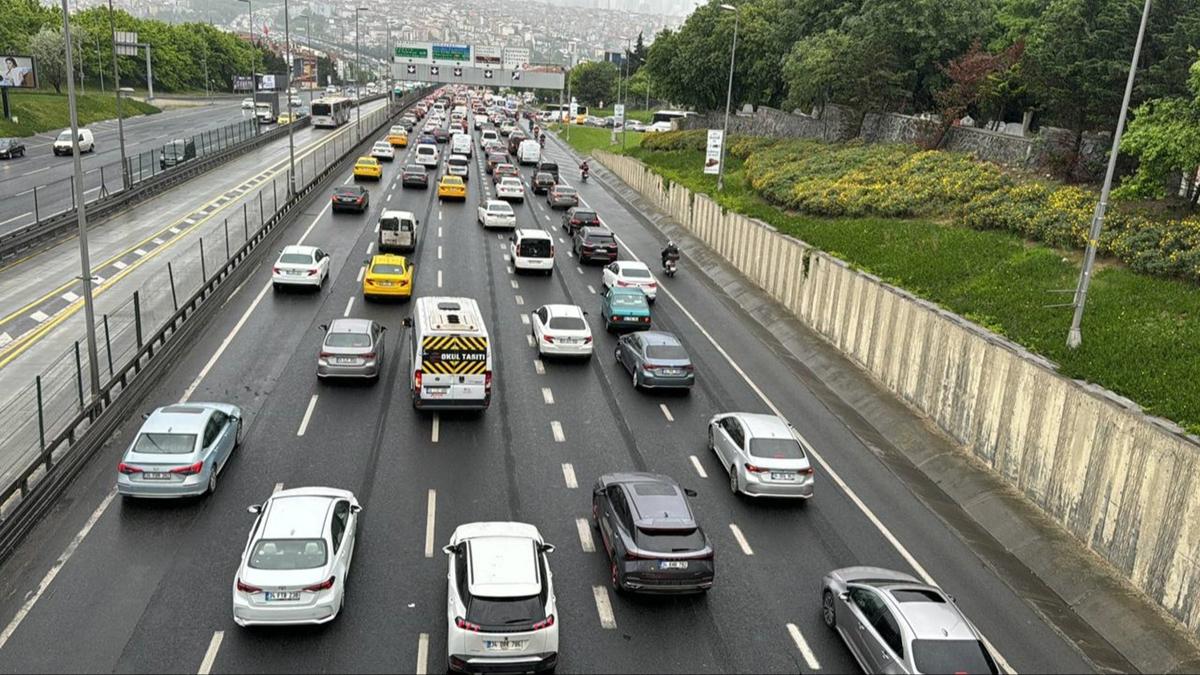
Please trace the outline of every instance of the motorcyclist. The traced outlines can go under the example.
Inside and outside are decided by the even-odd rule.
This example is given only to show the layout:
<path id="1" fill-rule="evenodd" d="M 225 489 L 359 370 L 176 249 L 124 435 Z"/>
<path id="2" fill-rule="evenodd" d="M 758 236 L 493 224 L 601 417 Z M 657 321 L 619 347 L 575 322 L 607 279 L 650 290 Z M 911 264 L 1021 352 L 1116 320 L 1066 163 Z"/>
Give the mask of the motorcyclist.
<path id="1" fill-rule="evenodd" d="M 590 167 L 587 161 L 585 159 L 580 166 L 581 176 L 585 181 L 590 173 Z"/>
<path id="2" fill-rule="evenodd" d="M 545 134 L 546 133 L 542 132 L 539 135 L 539 142 L 540 146 L 544 147 L 545 145 Z"/>
<path id="3" fill-rule="evenodd" d="M 678 262 L 680 258 L 680 252 L 678 247 L 672 239 L 663 250 L 661 254 L 662 262 L 663 266 L 665 267 L 668 261 Z"/>

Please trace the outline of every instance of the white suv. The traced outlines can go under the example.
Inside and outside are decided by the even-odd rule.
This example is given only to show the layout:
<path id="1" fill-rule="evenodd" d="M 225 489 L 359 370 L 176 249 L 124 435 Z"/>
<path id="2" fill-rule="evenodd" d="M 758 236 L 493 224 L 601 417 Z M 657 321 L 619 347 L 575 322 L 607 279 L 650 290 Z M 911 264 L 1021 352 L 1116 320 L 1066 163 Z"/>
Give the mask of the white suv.
<path id="1" fill-rule="evenodd" d="M 551 235 L 546 231 L 539 229 L 517 229 L 510 238 L 510 254 L 512 258 L 514 270 L 518 273 L 524 270 L 540 271 L 548 275 L 553 273 L 555 251 Z"/>
<path id="2" fill-rule="evenodd" d="M 544 543 L 538 530 L 533 525 L 511 522 L 481 522 L 458 526 L 444 552 L 448 555 L 447 650 L 449 670 L 458 672 L 477 671 L 499 666 L 510 672 L 549 671 L 556 667 L 558 655 L 558 628 L 555 596 L 547 556 L 555 547 Z"/>

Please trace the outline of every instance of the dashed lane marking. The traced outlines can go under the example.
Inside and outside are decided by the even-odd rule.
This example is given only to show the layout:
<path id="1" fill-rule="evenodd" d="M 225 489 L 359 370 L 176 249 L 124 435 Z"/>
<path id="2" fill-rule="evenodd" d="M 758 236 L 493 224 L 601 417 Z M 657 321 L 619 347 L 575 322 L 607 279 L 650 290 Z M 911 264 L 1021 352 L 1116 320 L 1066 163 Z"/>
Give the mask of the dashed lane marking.
<path id="1" fill-rule="evenodd" d="M 551 424 L 552 433 L 555 441 L 560 443 L 565 442 L 565 437 L 561 423 L 558 421 L 552 421 Z"/>
<path id="2" fill-rule="evenodd" d="M 223 640 L 224 631 L 215 631 L 198 670 L 198 675 L 209 675 L 220 647 Z"/>
<path id="3" fill-rule="evenodd" d="M 581 546 L 582 552 L 589 553 L 595 552 L 595 548 L 591 532 L 590 523 L 584 518 L 576 518 L 576 527 Z"/>
<path id="4" fill-rule="evenodd" d="M 611 630 L 616 628 L 616 623 L 609 597 L 607 590 L 604 586 L 594 585 L 592 588 L 599 619 L 602 628 Z"/>
<path id="5" fill-rule="evenodd" d="M 68 291 L 60 296 L 63 300 L 69 303 L 72 303 L 79 299 L 80 296 L 72 291 Z"/>
<path id="6" fill-rule="evenodd" d="M 729 527 L 735 539 L 745 555 L 750 556 L 754 554 L 745 537 L 740 528 L 735 523 L 730 523 Z"/>
<path id="7" fill-rule="evenodd" d="M 544 375 L 545 373 L 544 363 L 539 359 L 535 359 L 534 364 L 535 372 L 539 375 Z"/>
<path id="8" fill-rule="evenodd" d="M 443 284 L 443 278 L 442 271 L 438 269 L 437 276 L 437 286 L 438 288 L 442 288 Z"/>
<path id="9" fill-rule="evenodd" d="M 431 439 L 431 443 L 436 443 L 439 441 L 440 431 L 440 416 L 438 413 L 434 413 L 432 420 Z"/>
<path id="10" fill-rule="evenodd" d="M 319 396 L 315 394 L 311 397 L 297 432 L 297 436 L 304 436 L 314 410 Z"/>
<path id="11" fill-rule="evenodd" d="M 570 462 L 561 464 L 564 477 L 564 481 L 567 488 L 572 489 L 578 488 L 578 484 L 573 466 Z"/>
<path id="12" fill-rule="evenodd" d="M 525 325 L 529 325 L 530 324 L 530 320 L 528 315 L 523 313 L 519 315 L 523 324 Z"/>
<path id="13" fill-rule="evenodd" d="M 668 422 L 674 422 L 673 416 L 666 404 L 660 404 L 660 409 L 664 416 Z"/>
<path id="14" fill-rule="evenodd" d="M 426 558 L 432 558 L 434 549 L 435 526 L 436 510 L 436 490 L 429 488 L 427 502 L 427 510 L 425 548 L 424 552 Z"/>
<path id="15" fill-rule="evenodd" d="M 355 300 L 355 296 L 351 296 L 348 300 L 344 313 L 343 317 L 349 317 Z"/>
<path id="16" fill-rule="evenodd" d="M 698 458 L 694 455 L 690 455 L 689 458 L 691 462 L 699 477 L 704 478 L 708 477 L 706 472 L 703 466 Z"/>
<path id="17" fill-rule="evenodd" d="M 554 404 L 554 398 L 552 390 L 549 388 L 542 388 L 541 390 L 543 398 L 545 404 L 550 405 Z"/>
<path id="18" fill-rule="evenodd" d="M 30 316 L 35 322 L 40 323 L 44 322 L 50 317 L 43 312 L 39 310 L 32 313 Z"/>
<path id="19" fill-rule="evenodd" d="M 799 629 L 794 623 L 787 623 L 786 628 L 797 648 L 800 652 L 806 663 L 811 670 L 820 670 L 820 665 Z"/>
<path id="20" fill-rule="evenodd" d="M 515 301 L 517 305 L 524 305 L 524 300 L 522 296 L 520 295 L 516 295 L 515 297 Z"/>
<path id="21" fill-rule="evenodd" d="M 427 675 L 428 650 L 429 646 L 429 633 L 420 633 L 418 641 L 417 660 L 416 666 L 414 671 L 416 675 Z"/>

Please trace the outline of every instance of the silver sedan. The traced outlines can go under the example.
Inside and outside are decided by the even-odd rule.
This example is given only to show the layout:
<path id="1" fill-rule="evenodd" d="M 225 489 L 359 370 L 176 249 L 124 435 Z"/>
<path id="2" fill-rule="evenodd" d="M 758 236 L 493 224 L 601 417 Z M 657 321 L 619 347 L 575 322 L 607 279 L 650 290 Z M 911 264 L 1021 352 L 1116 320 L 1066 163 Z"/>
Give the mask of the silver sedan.
<path id="1" fill-rule="evenodd" d="M 346 378 L 361 378 L 377 380 L 382 370 L 385 353 L 384 326 L 368 319 L 338 319 L 323 327 L 326 333 L 317 361 L 317 376 L 322 379 L 333 377 Z"/>
<path id="2" fill-rule="evenodd" d="M 196 496 L 216 490 L 217 478 L 241 440 L 242 418 L 240 409 L 234 405 L 215 403 L 188 403 L 162 407 L 147 415 L 141 428 L 118 465 L 117 488 L 120 494 L 127 497 L 172 498 Z"/>
<path id="3" fill-rule="evenodd" d="M 811 450 L 796 431 L 785 421 L 774 415 L 743 413 L 727 413 L 711 417 L 708 427 L 708 445 L 729 473 L 730 491 L 750 496 L 766 496 L 808 499 L 814 495 L 814 473 L 810 460 Z"/>

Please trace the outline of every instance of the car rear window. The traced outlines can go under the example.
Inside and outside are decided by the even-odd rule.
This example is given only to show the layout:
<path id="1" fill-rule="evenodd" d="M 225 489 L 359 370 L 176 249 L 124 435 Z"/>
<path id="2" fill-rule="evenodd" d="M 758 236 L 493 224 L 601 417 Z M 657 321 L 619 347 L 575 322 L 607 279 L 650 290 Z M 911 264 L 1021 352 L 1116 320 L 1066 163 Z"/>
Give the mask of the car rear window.
<path id="1" fill-rule="evenodd" d="M 402 266 L 393 264 L 376 264 L 371 271 L 375 274 L 388 275 L 402 275 L 406 272 Z"/>
<path id="2" fill-rule="evenodd" d="M 562 186 L 558 186 L 554 189 L 557 194 L 564 195 L 574 195 L 578 193 L 574 188 L 570 187 Z"/>
<path id="3" fill-rule="evenodd" d="M 425 176 L 425 168 L 421 165 L 414 165 L 406 165 L 405 171 L 411 173 L 417 173 Z"/>
<path id="4" fill-rule="evenodd" d="M 625 267 L 621 271 L 621 275 L 633 279 L 647 279 L 651 278 L 651 275 L 647 269 Z"/>
<path id="5" fill-rule="evenodd" d="M 268 540 L 264 539 L 257 542 L 249 560 L 249 566 L 254 569 L 273 570 L 291 570 L 310 569 L 322 567 L 326 564 L 327 550 L 325 542 L 320 539 L 302 539 Z"/>
<path id="6" fill-rule="evenodd" d="M 469 161 L 465 158 L 457 157 L 453 157 L 448 160 L 448 164 L 452 165 L 461 166 L 469 166 Z"/>
<path id="7" fill-rule="evenodd" d="M 749 452 L 752 456 L 764 458 L 787 459 L 804 459 L 806 455 L 801 445 L 793 439 L 785 438 L 751 438 L 749 445 Z"/>
<path id="8" fill-rule="evenodd" d="M 680 345 L 647 345 L 646 350 L 647 358 L 657 360 L 687 360 L 688 356 L 685 350 Z"/>
<path id="9" fill-rule="evenodd" d="M 518 255 L 524 257 L 532 257 L 547 258 L 551 257 L 551 242 L 546 239 L 526 239 L 521 241 L 518 251 Z"/>
<path id="10" fill-rule="evenodd" d="M 310 254 L 291 253 L 281 255 L 279 261 L 280 263 L 289 264 L 310 264 L 314 261 Z"/>
<path id="11" fill-rule="evenodd" d="M 429 146 L 420 146 L 416 149 L 418 154 L 436 154 L 436 148 Z"/>
<path id="12" fill-rule="evenodd" d="M 635 308 L 647 308 L 648 306 L 644 296 L 640 294 L 636 295 L 632 294 L 619 294 L 613 296 L 611 303 L 614 307 Z"/>
<path id="13" fill-rule="evenodd" d="M 326 336 L 325 345 L 329 347 L 344 348 L 365 348 L 371 346 L 371 341 L 370 336 L 364 333 L 355 333 L 331 332 Z"/>
<path id="14" fill-rule="evenodd" d="M 587 330 L 587 325 L 584 320 L 578 317 L 553 317 L 549 319 L 548 327 L 553 330 L 563 330 L 582 331 Z"/>
<path id="15" fill-rule="evenodd" d="M 501 627 L 511 629 L 545 619 L 543 605 L 540 597 L 536 595 L 510 598 L 469 597 L 466 620 L 482 627 Z"/>
<path id="16" fill-rule="evenodd" d="M 704 539 L 698 528 L 676 529 L 660 529 L 636 528 L 635 542 L 639 548 L 644 550 L 668 553 L 679 553 L 699 550 L 704 547 Z"/>
<path id="17" fill-rule="evenodd" d="M 591 222 L 598 221 L 598 215 L 593 211 L 578 210 L 574 212 L 573 218 L 583 222 Z"/>
<path id="18" fill-rule="evenodd" d="M 615 240 L 611 234 L 588 233 L 587 238 L 588 242 L 593 244 L 604 245 L 614 244 Z"/>
<path id="19" fill-rule="evenodd" d="M 347 188 L 339 188 L 335 190 L 335 194 L 342 196 L 349 196 L 356 197 L 362 195 L 362 190 L 358 188 L 352 187 Z"/>
<path id="20" fill-rule="evenodd" d="M 982 643 L 976 640 L 923 640 L 919 639 L 912 642 L 915 664 L 918 670 L 927 673 L 977 673 L 994 674 L 999 672 L 993 660 Z"/>
<path id="21" fill-rule="evenodd" d="M 197 434 L 161 433 L 141 433 L 133 445 L 133 452 L 149 454 L 191 454 L 195 449 Z"/>

